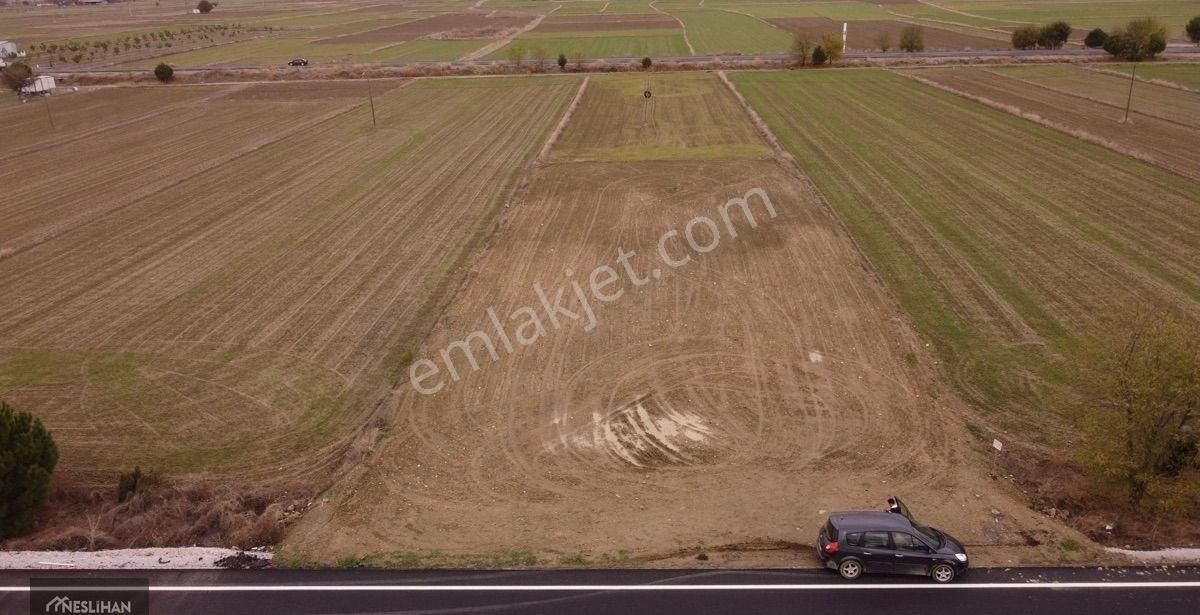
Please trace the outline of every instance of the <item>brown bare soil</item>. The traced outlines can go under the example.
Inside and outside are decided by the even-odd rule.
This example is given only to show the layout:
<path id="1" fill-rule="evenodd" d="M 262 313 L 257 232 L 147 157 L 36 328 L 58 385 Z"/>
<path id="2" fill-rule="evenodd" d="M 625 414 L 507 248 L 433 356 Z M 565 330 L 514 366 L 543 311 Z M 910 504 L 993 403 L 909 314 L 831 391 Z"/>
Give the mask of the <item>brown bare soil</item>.
<path id="1" fill-rule="evenodd" d="M 896 50 L 902 31 L 910 25 L 899 21 L 882 20 L 849 21 L 848 36 L 848 49 L 853 50 L 879 50 L 879 37 L 885 34 L 889 37 L 891 50 Z M 1009 49 L 1012 45 L 1007 41 L 972 35 L 929 26 L 922 26 L 926 50 L 935 50 Z M 821 36 L 828 33 L 841 34 L 842 22 L 824 18 L 777 18 L 768 20 L 773 24 L 790 32 L 803 35 L 814 41 L 819 41 Z"/>
<path id="2" fill-rule="evenodd" d="M 1118 104 L 1113 93 L 1088 95 L 1084 90 L 1072 95 L 1070 82 L 1055 81 L 1051 87 L 1019 78 L 1021 74 L 1016 72 L 955 68 L 934 68 L 912 71 L 913 75 L 993 104 L 999 108 L 1045 124 L 1062 131 L 1194 179 L 1200 178 L 1200 152 L 1194 145 L 1200 141 L 1200 131 L 1195 118 L 1200 117 L 1200 99 L 1189 93 L 1142 83 L 1142 90 L 1149 90 L 1133 109 L 1130 123 L 1123 123 L 1124 107 Z M 1097 75 L 1089 78 L 1119 82 L 1120 78 Z M 1066 71 L 1079 71 L 1070 67 L 1060 67 Z M 1086 77 L 1092 73 L 1080 71 Z"/>
<path id="3" fill-rule="evenodd" d="M 349 43 L 398 43 L 423 38 L 485 38 L 507 30 L 519 28 L 532 20 L 533 16 L 505 16 L 489 17 L 485 14 L 469 13 L 445 14 L 386 27 L 333 38 L 321 39 L 318 43 L 342 44 Z"/>
<path id="4" fill-rule="evenodd" d="M 551 16 L 546 19 L 532 31 L 536 33 L 551 32 L 578 32 L 601 31 L 639 30 L 662 29 L 676 29 L 680 26 L 677 21 L 668 15 L 651 13 L 653 14 L 640 14 L 586 15 L 557 17 Z"/>
<path id="5" fill-rule="evenodd" d="M 638 253 L 629 262 L 642 283 L 625 276 L 607 290 L 624 294 L 610 303 L 593 303 L 598 323 L 593 331 L 568 320 L 559 329 L 545 320 L 546 335 L 491 360 L 476 340 L 477 371 L 460 361 L 461 381 L 442 376 L 444 388 L 429 396 L 404 383 L 394 392 L 390 436 L 378 445 L 373 456 L 310 511 L 288 537 L 287 551 L 327 561 L 356 554 L 385 565 L 396 552 L 471 554 L 529 551 L 552 563 L 556 554 L 597 557 L 625 550 L 636 563 L 670 563 L 707 546 L 785 553 L 791 565 L 802 564 L 807 553 L 787 546 L 809 542 L 823 515 L 833 508 L 874 507 L 895 491 L 906 495 L 924 519 L 962 538 L 987 562 L 989 551 L 1051 541 L 1064 530 L 1031 512 L 981 474 L 961 418 L 963 405 L 926 366 L 935 364 L 899 309 L 806 181 L 774 160 L 731 160 L 718 148 L 697 159 L 566 162 L 546 165 L 532 174 L 528 194 L 509 210 L 502 227 L 416 357 L 440 360 L 438 350 L 478 329 L 493 335 L 487 309 L 504 319 L 523 306 L 541 310 L 531 285 L 539 283 L 549 294 L 574 279 L 585 283 L 594 267 L 613 263 L 619 249 Z M 773 219 L 754 201 L 759 227 L 738 226 L 736 238 L 722 226 L 719 246 L 674 270 L 655 257 L 658 238 L 697 216 L 717 216 L 716 207 L 754 188 L 765 190 L 779 214 Z M 605 93 L 594 76 L 571 123 L 588 118 L 588 97 Z M 748 142 L 764 147 L 745 114 L 728 120 L 741 123 Z M 713 103 L 738 105 L 710 75 Z M 630 114 L 612 109 L 612 129 L 617 132 Z M 686 133 L 691 118 L 664 116 Z M 570 146 L 571 125 L 554 148 Z M 579 312 L 581 303 L 568 297 L 563 306 Z M 767 562 L 748 555 L 742 564 Z M 613 158 L 629 157 L 619 145 Z"/>

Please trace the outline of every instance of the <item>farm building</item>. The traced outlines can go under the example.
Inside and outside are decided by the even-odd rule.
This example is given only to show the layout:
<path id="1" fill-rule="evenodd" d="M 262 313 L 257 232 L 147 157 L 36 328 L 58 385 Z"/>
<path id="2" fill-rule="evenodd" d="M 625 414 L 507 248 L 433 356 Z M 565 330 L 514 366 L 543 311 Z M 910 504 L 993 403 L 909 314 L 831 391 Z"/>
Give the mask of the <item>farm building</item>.
<path id="1" fill-rule="evenodd" d="M 17 46 L 15 42 L 0 40 L 0 59 L 8 58 L 17 56 L 18 52 Z"/>

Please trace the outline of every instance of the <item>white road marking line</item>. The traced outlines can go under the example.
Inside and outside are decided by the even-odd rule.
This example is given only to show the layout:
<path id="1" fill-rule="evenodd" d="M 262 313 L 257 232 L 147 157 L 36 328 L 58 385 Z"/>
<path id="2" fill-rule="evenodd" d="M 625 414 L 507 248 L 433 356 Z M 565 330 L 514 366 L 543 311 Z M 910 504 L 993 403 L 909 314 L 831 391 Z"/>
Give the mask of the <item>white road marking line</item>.
<path id="1" fill-rule="evenodd" d="M 1115 589 L 1138 588 L 1158 589 L 1165 588 L 1200 588 L 1200 581 L 1147 581 L 1143 582 L 1061 582 L 914 584 L 742 584 L 738 585 L 716 584 L 694 585 L 682 584 L 596 585 L 221 585 L 149 586 L 150 592 L 316 592 L 335 591 L 358 592 L 367 591 L 390 592 L 525 592 L 535 591 L 556 592 L 668 591 L 770 591 L 906 589 L 913 590 L 936 589 Z M 0 592 L 29 592 L 28 586 L 0 586 Z"/>

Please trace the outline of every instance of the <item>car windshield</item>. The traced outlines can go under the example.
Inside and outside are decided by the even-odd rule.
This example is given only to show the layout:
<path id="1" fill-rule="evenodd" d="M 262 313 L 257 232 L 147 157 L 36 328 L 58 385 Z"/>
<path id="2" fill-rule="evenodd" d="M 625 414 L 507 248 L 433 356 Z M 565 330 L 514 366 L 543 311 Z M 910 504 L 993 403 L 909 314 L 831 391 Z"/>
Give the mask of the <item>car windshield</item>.
<path id="1" fill-rule="evenodd" d="M 944 543 L 944 536 L 936 529 L 913 522 L 912 527 L 928 541 L 940 548 Z"/>

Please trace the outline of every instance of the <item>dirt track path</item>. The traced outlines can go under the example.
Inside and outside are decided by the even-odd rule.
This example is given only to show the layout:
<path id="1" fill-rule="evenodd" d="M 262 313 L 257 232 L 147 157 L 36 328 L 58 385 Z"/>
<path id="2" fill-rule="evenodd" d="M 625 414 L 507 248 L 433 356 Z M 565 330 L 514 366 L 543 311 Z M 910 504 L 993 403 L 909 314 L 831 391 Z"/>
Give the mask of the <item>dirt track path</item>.
<path id="1" fill-rule="evenodd" d="M 662 10 L 655 6 L 656 0 L 649 3 L 650 8 L 661 14 L 669 16 L 676 20 L 679 24 L 683 32 L 683 36 L 686 44 L 689 50 L 690 55 L 696 55 L 695 49 L 689 39 L 686 24 L 681 19 Z"/>

